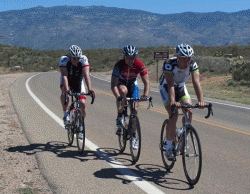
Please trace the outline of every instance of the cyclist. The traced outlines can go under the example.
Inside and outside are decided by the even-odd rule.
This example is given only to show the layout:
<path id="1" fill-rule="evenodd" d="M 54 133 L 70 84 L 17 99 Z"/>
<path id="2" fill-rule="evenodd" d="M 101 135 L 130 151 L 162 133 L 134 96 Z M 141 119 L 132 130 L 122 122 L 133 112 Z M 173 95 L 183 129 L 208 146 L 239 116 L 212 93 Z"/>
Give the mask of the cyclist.
<path id="1" fill-rule="evenodd" d="M 120 102 L 124 97 L 128 97 L 139 98 L 139 90 L 137 80 L 137 75 L 140 74 L 142 81 L 144 85 L 144 92 L 140 99 L 142 101 L 146 101 L 149 94 L 150 86 L 149 76 L 144 64 L 137 58 L 138 53 L 137 48 L 132 45 L 126 45 L 123 49 L 124 58 L 118 61 L 115 65 L 112 73 L 111 82 L 111 89 L 113 93 L 116 98 L 117 108 L 118 113 L 116 121 L 116 125 L 118 129 L 116 134 L 119 134 L 122 127 L 122 114 L 123 110 L 119 110 Z M 138 147 L 136 136 L 133 136 L 132 144 L 134 149 L 137 149 Z M 135 102 L 135 112 L 137 116 L 138 114 L 139 102 Z"/>
<path id="2" fill-rule="evenodd" d="M 164 60 L 163 68 L 163 72 L 160 78 L 159 83 L 160 83 L 159 88 L 162 100 L 165 107 L 169 115 L 172 115 L 171 106 L 176 105 L 177 107 L 188 102 L 188 103 L 192 104 L 191 99 L 186 87 L 186 82 L 188 79 L 191 72 L 192 82 L 197 96 L 198 102 L 199 107 L 203 109 L 206 104 L 204 101 L 202 89 L 200 83 L 200 76 L 197 63 L 192 58 L 194 54 L 193 48 L 189 45 L 185 44 L 181 44 L 176 47 L 176 51 L 177 57 L 172 58 Z M 176 129 L 176 124 L 178 117 L 178 109 L 172 119 L 171 117 L 166 127 L 167 135 L 166 146 L 165 144 L 166 151 L 166 155 L 169 160 L 174 161 L 175 157 L 173 153 L 173 141 L 176 141 L 175 137 Z M 192 108 L 188 110 L 189 113 L 190 123 L 192 119 Z M 184 116 L 183 118 L 183 125 L 184 123 Z"/>
<path id="3" fill-rule="evenodd" d="M 72 45 L 69 49 L 68 56 L 61 56 L 59 64 L 59 68 L 61 73 L 60 82 L 60 87 L 62 92 L 61 95 L 61 103 L 62 103 L 64 118 L 63 116 L 64 125 L 67 126 L 70 124 L 69 119 L 68 109 L 69 103 L 69 99 L 65 105 L 65 96 L 66 92 L 70 92 L 71 91 L 73 92 L 84 93 L 86 92 L 83 80 L 84 77 L 89 93 L 90 91 L 91 95 L 95 95 L 94 91 L 92 89 L 91 81 L 89 71 L 89 65 L 87 57 L 84 55 L 82 55 L 82 51 L 80 47 L 76 45 Z M 84 96 L 80 96 L 80 108 L 82 112 L 84 119 L 86 116 L 86 97 Z M 81 139 L 84 135 L 80 132 L 79 136 Z M 80 126 L 80 131 L 81 131 L 81 127 Z"/>

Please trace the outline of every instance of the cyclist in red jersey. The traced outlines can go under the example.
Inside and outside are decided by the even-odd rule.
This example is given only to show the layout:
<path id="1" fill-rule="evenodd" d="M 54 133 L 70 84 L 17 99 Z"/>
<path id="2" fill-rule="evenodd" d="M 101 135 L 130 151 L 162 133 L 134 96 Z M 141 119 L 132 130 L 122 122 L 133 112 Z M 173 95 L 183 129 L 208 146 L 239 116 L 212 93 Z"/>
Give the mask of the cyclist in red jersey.
<path id="1" fill-rule="evenodd" d="M 140 74 L 142 81 L 144 85 L 144 92 L 142 96 L 140 98 L 141 101 L 146 101 L 149 94 L 150 86 L 149 76 L 144 64 L 138 59 L 136 58 L 138 53 L 137 49 L 132 45 L 128 45 L 123 48 L 124 58 L 120 60 L 115 64 L 112 75 L 111 82 L 111 89 L 113 93 L 117 100 L 116 99 L 118 114 L 116 121 L 116 124 L 118 128 L 122 128 L 122 111 L 124 110 L 119 110 L 120 102 L 121 101 L 123 97 L 128 97 L 139 98 L 139 90 L 137 80 L 137 75 Z M 136 102 L 135 107 L 135 112 L 138 116 L 138 112 L 139 102 Z"/>

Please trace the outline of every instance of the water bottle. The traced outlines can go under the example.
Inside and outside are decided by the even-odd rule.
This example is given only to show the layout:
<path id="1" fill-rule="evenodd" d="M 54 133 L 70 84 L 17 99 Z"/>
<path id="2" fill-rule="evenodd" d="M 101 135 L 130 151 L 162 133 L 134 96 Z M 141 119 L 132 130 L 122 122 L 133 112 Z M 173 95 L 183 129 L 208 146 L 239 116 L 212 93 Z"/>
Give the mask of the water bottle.
<path id="1" fill-rule="evenodd" d="M 128 126 L 129 121 L 128 116 L 125 116 L 124 122 L 126 126 L 127 124 Z"/>
<path id="2" fill-rule="evenodd" d="M 178 128 L 177 130 L 177 134 L 178 140 L 179 140 L 183 131 L 183 128 Z"/>
<path id="3" fill-rule="evenodd" d="M 73 119 L 75 118 L 75 113 L 76 111 L 74 107 L 71 111 L 72 120 Z"/>

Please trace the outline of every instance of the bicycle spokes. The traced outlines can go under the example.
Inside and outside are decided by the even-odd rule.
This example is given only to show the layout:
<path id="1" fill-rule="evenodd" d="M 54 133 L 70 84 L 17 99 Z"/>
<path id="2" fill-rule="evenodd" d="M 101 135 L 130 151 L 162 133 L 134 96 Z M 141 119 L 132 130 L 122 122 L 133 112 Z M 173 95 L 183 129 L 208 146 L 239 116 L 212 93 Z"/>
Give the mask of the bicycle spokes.
<path id="1" fill-rule="evenodd" d="M 130 148 L 131 156 L 134 164 L 135 163 L 138 161 L 140 155 L 141 145 L 141 133 L 139 121 L 137 117 L 135 115 L 132 119 L 131 117 L 130 120 L 129 126 L 131 131 L 130 134 Z"/>
<path id="2" fill-rule="evenodd" d="M 187 134 L 184 147 L 183 148 L 183 155 L 182 155 L 184 171 L 186 177 L 189 183 L 193 185 L 197 183 L 200 177 L 202 164 L 202 154 L 200 142 L 198 135 L 195 129 L 191 127 L 187 129 Z"/>

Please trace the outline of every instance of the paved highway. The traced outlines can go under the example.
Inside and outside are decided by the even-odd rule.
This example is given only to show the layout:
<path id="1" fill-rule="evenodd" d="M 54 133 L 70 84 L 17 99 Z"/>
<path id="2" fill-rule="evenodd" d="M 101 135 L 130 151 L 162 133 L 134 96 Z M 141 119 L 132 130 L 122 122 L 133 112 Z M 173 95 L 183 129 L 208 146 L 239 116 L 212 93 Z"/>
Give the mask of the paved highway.
<path id="1" fill-rule="evenodd" d="M 198 131 L 202 145 L 203 157 L 203 166 L 200 180 L 193 188 L 188 184 L 183 171 L 181 158 L 177 158 L 177 162 L 171 172 L 167 173 L 162 162 L 159 148 L 160 132 L 161 126 L 167 115 L 161 103 L 158 92 L 152 92 L 154 107 L 149 110 L 146 109 L 147 102 L 141 103 L 139 114 L 142 131 L 142 149 L 141 156 L 136 165 L 132 165 L 128 147 L 123 154 L 119 154 L 117 137 L 115 133 L 115 125 L 116 113 L 115 100 L 110 89 L 110 83 L 92 77 L 92 83 L 97 96 L 94 104 L 90 106 L 90 98 L 87 102 L 86 137 L 86 147 L 83 155 L 78 155 L 76 144 L 71 147 L 67 147 L 67 134 L 63 127 L 62 116 L 62 110 L 60 102 L 59 73 L 53 72 L 49 73 L 31 74 L 26 75 L 13 84 L 9 91 L 23 129 L 32 149 L 27 150 L 27 154 L 36 154 L 40 169 L 55 193 L 250 193 L 250 129 L 249 125 L 250 111 L 249 106 L 213 101 L 214 116 L 204 120 L 206 110 L 195 110 L 193 125 Z"/>

